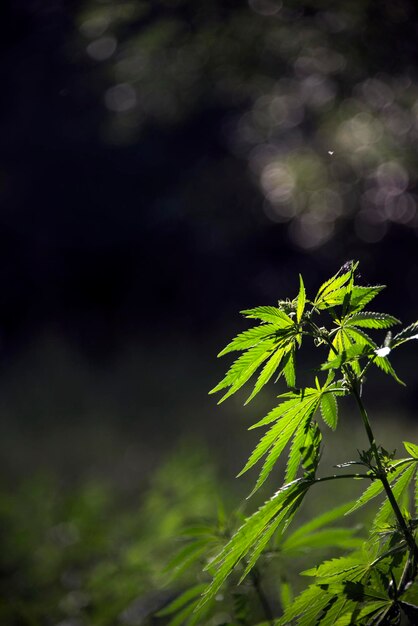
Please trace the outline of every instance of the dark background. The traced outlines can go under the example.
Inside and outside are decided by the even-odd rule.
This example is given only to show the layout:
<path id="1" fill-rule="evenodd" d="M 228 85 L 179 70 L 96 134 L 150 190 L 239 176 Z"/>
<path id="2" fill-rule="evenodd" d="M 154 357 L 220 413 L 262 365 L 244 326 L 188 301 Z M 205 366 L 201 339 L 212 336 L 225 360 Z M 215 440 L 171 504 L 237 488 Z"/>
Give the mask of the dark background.
<path id="1" fill-rule="evenodd" d="M 237 311 L 296 295 L 302 273 L 309 297 L 349 259 L 359 259 L 362 284 L 388 284 L 373 306 L 410 323 L 418 319 L 418 9 L 414 0 L 247 0 L 2 0 L 0 22 L 0 622 L 12 626 L 129 626 L 164 624 L 152 615 L 173 595 L 200 577 L 200 565 L 175 583 L 167 582 L 166 566 L 185 523 L 215 519 L 223 499 L 227 513 L 247 495 L 254 476 L 234 480 L 258 438 L 245 429 L 269 411 L 282 387 L 264 390 L 245 408 L 245 391 L 219 406 L 207 392 L 220 380 L 230 361 L 215 356 L 231 337 L 248 326 Z M 393 365 L 408 385 L 405 389 L 379 372 L 370 375 L 364 394 L 379 443 L 402 456 L 402 440 L 417 441 L 418 372 L 415 341 L 393 356 Z M 350 402 L 343 404 L 338 431 L 326 433 L 322 468 L 350 459 L 368 445 Z M 326 490 L 304 503 L 301 520 L 333 507 L 339 498 L 359 497 L 354 493 Z M 298 585 L 297 573 L 319 562 L 308 555 L 284 566 Z M 301 350 L 297 365 L 302 378 L 312 375 L 312 353 Z M 283 479 L 278 466 L 265 492 L 270 494 Z"/>
<path id="2" fill-rule="evenodd" d="M 214 360 L 218 350 L 234 331 L 244 328 L 237 315 L 238 309 L 295 295 L 300 271 L 311 292 L 348 259 L 359 259 L 364 284 L 386 282 L 390 287 L 377 304 L 409 322 L 417 318 L 418 301 L 417 142 L 418 135 L 417 10 L 414 2 L 339 2 L 254 0 L 250 2 L 169 0 L 152 2 L 17 0 L 4 4 L 1 22 L 0 220 L 0 272 L 1 394 L 7 471 L 27 472 L 28 466 L 91 467 L 116 466 L 134 440 L 149 463 L 185 435 L 201 433 L 216 446 L 222 438 L 213 425 L 228 417 L 231 430 L 240 426 L 229 416 L 239 409 L 217 409 L 206 393 L 227 366 Z M 408 412 L 416 399 L 416 373 L 412 348 L 400 366 L 410 386 L 400 401 Z M 399 398 L 395 385 L 387 385 L 376 402 Z"/>

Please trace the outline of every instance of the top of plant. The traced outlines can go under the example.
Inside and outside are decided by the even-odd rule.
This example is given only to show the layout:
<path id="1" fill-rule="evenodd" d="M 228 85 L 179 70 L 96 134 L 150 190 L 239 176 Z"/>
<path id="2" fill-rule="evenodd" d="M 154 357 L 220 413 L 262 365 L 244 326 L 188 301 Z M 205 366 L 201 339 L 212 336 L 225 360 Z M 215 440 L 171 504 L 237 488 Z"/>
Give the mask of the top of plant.
<path id="1" fill-rule="evenodd" d="M 259 321 L 257 325 L 237 335 L 217 356 L 222 356 L 234 351 L 242 351 L 241 355 L 234 362 L 222 380 L 210 393 L 226 390 L 220 401 L 221 402 L 236 392 L 259 370 L 255 385 L 247 401 L 251 400 L 274 375 L 276 379 L 283 376 L 289 388 L 294 389 L 296 385 L 295 356 L 305 337 L 310 336 L 317 346 L 323 345 L 328 348 L 328 356 L 321 364 L 320 369 L 329 372 L 327 379 L 328 383 L 337 371 L 341 371 L 345 380 L 349 371 L 358 379 L 363 370 L 373 364 L 400 381 L 388 359 L 390 352 L 402 343 L 418 337 L 418 323 L 414 323 L 394 336 L 389 331 L 381 344 L 377 344 L 365 331 L 371 329 L 386 330 L 401 322 L 392 315 L 365 310 L 365 308 L 385 286 L 381 285 L 363 286 L 356 284 L 356 271 L 359 264 L 350 261 L 321 286 L 313 299 L 307 297 L 303 280 L 301 275 L 298 295 L 292 300 L 279 300 L 276 306 L 261 306 L 241 312 L 245 318 Z"/>

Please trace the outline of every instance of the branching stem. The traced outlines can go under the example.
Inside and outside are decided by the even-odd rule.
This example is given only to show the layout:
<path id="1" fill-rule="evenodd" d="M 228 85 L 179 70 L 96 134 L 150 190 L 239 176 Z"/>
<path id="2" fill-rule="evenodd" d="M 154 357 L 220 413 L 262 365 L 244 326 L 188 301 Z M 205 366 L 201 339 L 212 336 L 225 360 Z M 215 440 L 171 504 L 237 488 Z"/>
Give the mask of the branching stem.
<path id="1" fill-rule="evenodd" d="M 363 422 L 376 463 L 379 473 L 379 478 L 382 483 L 388 499 L 413 557 L 414 563 L 418 563 L 418 547 L 401 511 L 392 490 L 386 475 L 385 469 L 383 468 L 373 432 L 370 423 L 367 412 L 362 401 L 355 382 L 352 386 L 352 392 L 355 398 L 361 414 Z"/>
<path id="2" fill-rule="evenodd" d="M 413 535 L 410 530 L 400 509 L 387 478 L 385 470 L 382 465 L 380 456 L 367 412 L 362 401 L 358 386 L 358 379 L 352 374 L 347 366 L 343 365 L 341 368 L 350 386 L 350 390 L 356 400 L 363 422 L 370 445 L 379 473 L 378 477 L 381 481 L 389 501 L 413 558 L 413 571 L 416 572 L 418 561 L 418 549 Z M 317 337 L 323 339 L 334 353 L 338 356 L 338 352 L 330 339 L 320 330 L 316 324 L 310 322 L 311 327 Z M 366 368 L 362 374 L 363 376 Z"/>

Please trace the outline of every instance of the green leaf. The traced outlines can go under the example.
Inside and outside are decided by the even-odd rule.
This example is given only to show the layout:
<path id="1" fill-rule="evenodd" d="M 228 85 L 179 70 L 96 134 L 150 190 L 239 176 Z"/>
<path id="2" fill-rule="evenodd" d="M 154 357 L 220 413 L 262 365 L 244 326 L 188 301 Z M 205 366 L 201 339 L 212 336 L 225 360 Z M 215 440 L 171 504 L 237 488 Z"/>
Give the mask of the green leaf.
<path id="1" fill-rule="evenodd" d="M 405 384 L 397 375 L 394 369 L 389 361 L 386 357 L 378 356 L 374 359 L 374 363 L 385 373 L 392 376 L 399 384 L 405 386 Z"/>
<path id="2" fill-rule="evenodd" d="M 352 340 L 361 343 L 363 342 L 365 346 L 369 346 L 373 350 L 375 355 L 373 359 L 374 364 L 387 374 L 392 376 L 398 383 L 404 385 L 403 381 L 398 377 L 395 371 L 387 358 L 382 356 L 378 356 L 378 347 L 374 341 L 362 330 L 358 328 L 351 327 L 346 330 Z"/>
<path id="3" fill-rule="evenodd" d="M 277 324 L 284 323 L 287 325 L 293 325 L 294 323 L 291 317 L 290 317 L 283 311 L 276 307 L 270 306 L 259 306 L 252 309 L 244 310 L 240 313 L 244 315 L 244 317 L 251 319 L 258 319 L 264 322 L 269 322 Z"/>
<path id="4" fill-rule="evenodd" d="M 335 292 L 341 289 L 347 282 L 350 278 L 353 270 L 346 271 L 341 274 L 342 269 L 341 267 L 338 273 L 321 285 L 319 289 L 315 299 L 314 304 L 319 309 L 318 304 L 325 301 Z"/>
<path id="5" fill-rule="evenodd" d="M 327 511 L 308 521 L 297 529 L 283 542 L 283 546 L 287 546 L 287 541 L 297 540 L 300 536 L 304 536 L 331 523 L 340 517 L 344 516 L 353 506 L 353 502 L 349 502 Z"/>
<path id="6" fill-rule="evenodd" d="M 315 399 L 310 399 L 300 404 L 300 408 L 296 418 L 291 421 L 285 429 L 280 434 L 278 438 L 274 441 L 270 451 L 267 456 L 260 473 L 255 486 L 249 497 L 253 495 L 258 490 L 268 477 L 281 454 L 298 426 L 303 422 L 309 422 L 319 405 L 319 395 Z M 306 446 L 303 451 L 303 455 L 308 456 Z M 302 463 L 305 461 L 302 456 Z M 311 452 L 314 452 L 313 447 Z M 314 460 L 310 458 L 311 462 Z"/>
<path id="7" fill-rule="evenodd" d="M 418 445 L 414 444 L 415 443 L 405 442 L 404 440 L 403 444 L 406 450 L 413 458 L 418 459 Z"/>
<path id="8" fill-rule="evenodd" d="M 308 415 L 306 419 L 301 421 L 294 435 L 286 466 L 285 483 L 290 482 L 295 479 L 302 459 L 302 455 L 307 433 L 312 415 Z"/>
<path id="9" fill-rule="evenodd" d="M 253 568 L 258 559 L 275 532 L 280 528 L 281 532 L 285 530 L 301 504 L 307 489 L 303 489 L 293 500 L 287 508 L 285 509 L 274 519 L 263 533 L 253 548 L 247 565 L 239 581 L 239 585 L 243 581 L 248 574 Z"/>
<path id="10" fill-rule="evenodd" d="M 251 328 L 241 333 L 234 338 L 217 356 L 220 357 L 233 351 L 242 350 L 246 350 L 258 344 L 264 340 L 272 338 L 276 338 L 281 334 L 279 333 L 287 332 L 286 329 L 280 328 L 275 324 L 262 324 L 262 325 Z"/>
<path id="11" fill-rule="evenodd" d="M 305 308 L 306 298 L 306 294 L 304 285 L 303 280 L 301 275 L 299 275 L 300 283 L 299 293 L 297 299 L 297 322 L 300 322 Z"/>
<path id="12" fill-rule="evenodd" d="M 242 387 L 258 368 L 270 355 L 274 346 L 274 340 L 270 339 L 263 342 L 249 349 L 236 360 L 228 371 L 223 380 L 208 393 L 214 393 L 227 387 L 230 387 L 229 391 L 222 397 L 219 403 L 223 401 Z"/>
<path id="13" fill-rule="evenodd" d="M 326 606 L 329 601 L 330 596 L 325 591 L 315 584 L 308 587 L 297 596 L 291 605 L 287 607 L 282 617 L 276 622 L 277 626 L 287 626 L 297 619 L 297 623 L 300 624 L 300 617 L 307 614 L 307 618 L 311 620 L 310 624 L 318 624 L 314 617 Z"/>
<path id="14" fill-rule="evenodd" d="M 392 339 L 391 345 L 392 349 L 406 342 L 414 339 L 418 339 L 418 321 L 417 321 L 404 329 L 394 336 L 393 341 Z"/>
<path id="15" fill-rule="evenodd" d="M 283 373 L 287 384 L 289 388 L 294 388 L 296 384 L 296 378 L 295 361 L 294 350 L 290 350 L 287 354 L 285 358 L 285 362 L 283 366 Z"/>
<path id="16" fill-rule="evenodd" d="M 254 388 L 252 392 L 244 404 L 248 404 L 255 395 L 260 391 L 263 386 L 265 386 L 279 367 L 286 350 L 287 349 L 278 348 L 269 359 L 261 371 L 259 375 Z"/>
<path id="17" fill-rule="evenodd" d="M 171 559 L 165 568 L 165 571 L 170 573 L 173 578 L 178 576 L 193 563 L 197 561 L 206 551 L 208 542 L 207 537 L 187 544 Z"/>
<path id="18" fill-rule="evenodd" d="M 376 286 L 371 286 L 367 287 L 361 286 L 353 286 L 350 303 L 350 311 L 360 311 L 385 288 L 385 285 L 378 285 Z"/>
<path id="19" fill-rule="evenodd" d="M 351 315 L 344 320 L 344 326 L 357 326 L 374 329 L 386 329 L 401 322 L 398 319 L 390 315 L 381 313 L 369 312 L 359 312 Z"/>
<path id="20" fill-rule="evenodd" d="M 319 618 L 319 623 L 323 626 L 335 626 L 337 622 L 340 625 L 340 618 L 350 609 L 350 614 L 357 604 L 343 595 L 338 597 L 334 596 L 328 605 L 322 612 Z M 351 624 L 351 618 L 347 623 L 347 624 Z"/>
<path id="21" fill-rule="evenodd" d="M 306 576 L 316 576 L 321 584 L 326 583 L 332 583 L 349 580 L 354 582 L 361 579 L 365 573 L 369 570 L 369 563 L 363 561 L 363 558 L 356 554 L 345 556 L 329 560 L 315 567 L 300 573 Z"/>
<path id="22" fill-rule="evenodd" d="M 409 466 L 408 466 L 396 482 L 397 483 L 391 488 L 396 500 L 400 499 L 412 480 L 416 471 L 416 463 L 413 463 Z M 388 522 L 394 514 L 391 504 L 389 500 L 385 500 L 385 501 L 379 510 L 373 521 L 373 529 L 378 530 Z"/>
<path id="23" fill-rule="evenodd" d="M 303 479 L 300 479 L 282 487 L 275 495 L 246 520 L 216 557 L 210 563 L 206 569 L 214 572 L 213 579 L 201 600 L 198 608 L 202 606 L 209 600 L 214 597 L 221 586 L 236 566 L 254 546 L 269 528 L 271 522 L 276 523 L 274 518 L 279 517 L 279 523 L 284 520 L 292 506 L 302 493 L 306 493 L 311 483 Z"/>
<path id="24" fill-rule="evenodd" d="M 250 469 L 268 450 L 275 443 L 283 441 L 283 449 L 298 426 L 306 411 L 309 409 L 313 399 L 309 398 L 303 402 L 297 401 L 291 401 L 291 408 L 288 408 L 284 413 L 278 412 L 282 416 L 266 433 L 259 442 L 249 458 L 245 466 L 238 475 L 238 477 Z M 289 405 L 288 402 L 283 404 Z"/>
<path id="25" fill-rule="evenodd" d="M 375 616 L 375 618 L 378 618 L 378 614 L 383 610 L 385 610 L 392 605 L 392 600 L 388 599 L 384 600 L 379 600 L 367 603 L 356 615 L 356 622 L 360 624 L 365 622 L 360 621 L 367 617 L 368 618 Z M 371 623 L 369 619 L 367 621 L 368 625 Z M 374 619 L 372 623 L 378 623 Z"/>
<path id="26" fill-rule="evenodd" d="M 192 602 L 186 606 L 181 610 L 168 622 L 167 626 L 179 626 L 188 623 L 188 619 L 193 613 L 196 605 L 195 602 Z"/>
<path id="27" fill-rule="evenodd" d="M 322 439 L 322 434 L 317 423 L 315 422 L 310 422 L 303 449 L 302 452 L 302 465 L 305 470 L 305 475 L 314 475 L 318 465 L 320 457 L 320 446 Z M 319 397 L 313 411 L 315 411 L 319 404 Z"/>
<path id="28" fill-rule="evenodd" d="M 300 402 L 300 398 L 299 394 L 291 393 L 291 398 L 283 402 L 278 406 L 272 409 L 266 416 L 248 428 L 251 430 L 269 424 L 274 421 L 275 421 L 292 409 L 298 406 Z M 285 394 L 278 397 L 289 397 Z"/>
<path id="29" fill-rule="evenodd" d="M 340 549 L 359 548 L 364 540 L 353 536 L 354 530 L 345 528 L 333 528 L 329 529 L 325 529 L 310 533 L 303 536 L 291 537 L 281 545 L 281 551 L 309 550 L 316 548 L 342 548 Z"/>
<path id="30" fill-rule="evenodd" d="M 325 393 L 321 396 L 320 407 L 322 416 L 326 424 L 333 430 L 335 430 L 337 425 L 338 419 L 338 408 L 337 401 L 335 395 L 331 392 L 327 392 L 329 393 Z"/>
<path id="31" fill-rule="evenodd" d="M 279 594 L 281 606 L 285 610 L 292 605 L 294 596 L 293 595 L 291 584 L 286 580 L 281 579 L 279 586 Z"/>
<path id="32" fill-rule="evenodd" d="M 383 484 L 379 479 L 375 479 L 367 488 L 360 497 L 355 503 L 346 513 L 347 515 L 352 513 L 366 504 L 375 497 L 380 494 L 384 489 Z M 392 482 L 398 478 L 402 474 L 405 469 L 405 465 L 402 465 L 393 470 L 391 474 L 388 476 L 388 480 Z"/>
<path id="33" fill-rule="evenodd" d="M 354 344 L 346 349 L 342 349 L 338 356 L 334 356 L 334 358 L 330 358 L 334 354 L 330 352 L 329 357 L 329 360 L 321 365 L 321 370 L 340 369 L 343 365 L 347 363 L 351 363 L 356 360 L 362 357 L 368 356 L 373 354 L 369 348 L 363 344 Z"/>
<path id="34" fill-rule="evenodd" d="M 214 538 L 214 527 L 204 524 L 196 524 L 196 525 L 185 527 L 181 532 L 181 536 L 194 538 L 201 537 Z"/>
<path id="35" fill-rule="evenodd" d="M 193 586 L 181 594 L 165 607 L 156 614 L 159 618 L 160 617 L 168 615 L 175 613 L 191 600 L 202 594 L 207 586 L 207 582 Z"/>

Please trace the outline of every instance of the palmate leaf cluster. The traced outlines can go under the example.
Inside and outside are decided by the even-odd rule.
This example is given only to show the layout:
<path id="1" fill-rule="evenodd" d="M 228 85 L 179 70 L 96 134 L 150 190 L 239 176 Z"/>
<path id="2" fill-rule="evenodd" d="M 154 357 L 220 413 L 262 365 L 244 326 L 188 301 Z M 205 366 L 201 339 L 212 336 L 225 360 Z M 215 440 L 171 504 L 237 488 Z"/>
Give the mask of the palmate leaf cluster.
<path id="1" fill-rule="evenodd" d="M 219 356 L 240 353 L 213 392 L 222 392 L 221 402 L 238 391 L 253 378 L 253 384 L 247 403 L 270 381 L 283 380 L 288 390 L 278 396 L 278 405 L 250 428 L 266 429 L 239 475 L 261 464 L 251 495 L 262 486 L 286 450 L 287 456 L 283 486 L 252 514 L 247 517 L 230 533 L 197 538 L 186 546 L 179 558 L 201 558 L 207 576 L 199 585 L 187 590 L 166 609 L 166 614 L 174 614 L 172 625 L 206 623 L 219 594 L 252 580 L 254 593 L 258 593 L 266 622 L 278 618 L 277 624 L 326 625 L 418 623 L 418 593 L 415 582 L 418 564 L 415 529 L 418 524 L 418 446 L 405 441 L 406 457 L 398 459 L 376 444 L 361 396 L 366 372 L 374 366 L 401 383 L 389 359 L 392 352 L 405 342 L 418 338 L 418 321 L 394 335 L 390 329 L 401 322 L 391 315 L 365 309 L 384 287 L 380 285 L 362 286 L 356 283 L 357 263 L 350 262 L 322 285 L 312 300 L 308 299 L 302 277 L 295 299 L 280 300 L 276 306 L 261 306 L 243 311 L 244 317 L 256 324 L 239 334 L 221 352 Z M 290 547 L 318 548 L 352 550 L 303 573 L 314 578 L 314 582 L 294 599 L 286 581 L 278 583 L 282 615 L 273 615 L 259 585 L 260 572 L 268 560 L 285 554 Z M 338 465 L 338 474 L 318 476 L 322 445 L 322 430 L 338 428 L 338 404 L 348 395 L 355 397 L 371 448 L 359 453 L 359 459 Z M 349 478 L 365 481 L 366 485 L 362 495 L 355 501 L 317 518 L 290 534 L 288 528 L 308 492 L 324 482 Z M 353 513 L 376 498 L 381 500 L 364 546 L 347 528 L 327 528 L 337 517 Z M 312 387 L 297 388 L 297 354 L 306 339 L 314 342 L 322 356 Z M 369 335 L 375 331 L 385 331 L 380 343 Z M 409 503 L 414 484 L 414 504 Z M 246 623 L 257 623 L 248 616 Z M 360 471 L 344 473 L 353 468 Z"/>

